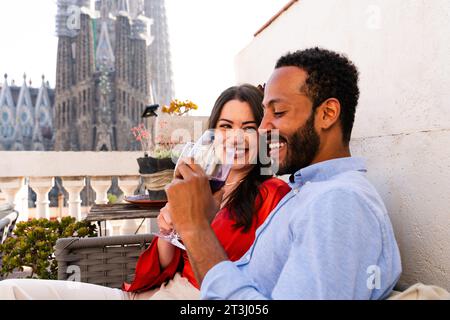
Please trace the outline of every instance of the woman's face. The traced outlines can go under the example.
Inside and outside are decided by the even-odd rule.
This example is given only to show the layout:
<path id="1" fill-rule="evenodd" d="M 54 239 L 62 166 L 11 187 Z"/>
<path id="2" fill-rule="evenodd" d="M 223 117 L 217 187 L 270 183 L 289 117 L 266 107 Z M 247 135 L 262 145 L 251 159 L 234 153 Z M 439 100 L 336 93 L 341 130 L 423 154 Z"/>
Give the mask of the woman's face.
<path id="1" fill-rule="evenodd" d="M 242 102 L 238 100 L 232 100 L 225 104 L 223 108 L 216 126 L 216 129 L 220 130 L 226 139 L 227 146 L 235 148 L 235 156 L 233 170 L 239 170 L 251 167 L 252 165 L 256 164 L 258 149 L 258 132 L 257 134 L 258 125 L 251 109 L 250 105 L 246 102 Z"/>

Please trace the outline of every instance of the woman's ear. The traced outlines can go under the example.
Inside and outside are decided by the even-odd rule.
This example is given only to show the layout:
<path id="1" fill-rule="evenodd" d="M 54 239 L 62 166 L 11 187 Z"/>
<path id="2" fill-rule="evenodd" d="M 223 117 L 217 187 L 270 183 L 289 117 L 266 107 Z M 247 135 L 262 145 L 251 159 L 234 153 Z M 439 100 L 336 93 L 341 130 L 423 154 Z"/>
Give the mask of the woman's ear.
<path id="1" fill-rule="evenodd" d="M 326 130 L 330 129 L 333 125 L 339 121 L 341 110 L 341 106 L 338 100 L 334 98 L 330 98 L 325 101 L 317 110 L 316 115 L 317 126 L 322 129 Z"/>

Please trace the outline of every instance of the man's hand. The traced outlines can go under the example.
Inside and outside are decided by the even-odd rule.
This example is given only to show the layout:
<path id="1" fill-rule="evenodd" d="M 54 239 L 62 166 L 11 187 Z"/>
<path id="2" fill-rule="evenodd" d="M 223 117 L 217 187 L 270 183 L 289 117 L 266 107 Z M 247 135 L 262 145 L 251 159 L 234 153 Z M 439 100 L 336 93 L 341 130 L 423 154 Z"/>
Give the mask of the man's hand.
<path id="1" fill-rule="evenodd" d="M 226 253 L 217 238 L 211 226 L 212 221 L 220 209 L 221 202 L 223 195 L 223 190 L 213 196 L 211 190 L 208 179 L 204 172 L 199 166 L 192 163 L 189 160 L 180 162 L 175 174 L 176 178 L 166 189 L 169 209 L 174 227 L 181 237 L 187 249 L 188 256 L 197 279 L 200 286 L 208 271 L 220 262 L 228 260 Z"/>
<path id="2" fill-rule="evenodd" d="M 200 166 L 193 163 L 189 160 L 180 161 L 175 174 L 176 178 L 166 189 L 169 209 L 173 223 L 177 232 L 183 237 L 183 233 L 192 232 L 198 232 L 210 225 L 220 208 L 221 201 L 223 196 L 223 190 L 213 196 L 209 183 L 208 178 Z"/>

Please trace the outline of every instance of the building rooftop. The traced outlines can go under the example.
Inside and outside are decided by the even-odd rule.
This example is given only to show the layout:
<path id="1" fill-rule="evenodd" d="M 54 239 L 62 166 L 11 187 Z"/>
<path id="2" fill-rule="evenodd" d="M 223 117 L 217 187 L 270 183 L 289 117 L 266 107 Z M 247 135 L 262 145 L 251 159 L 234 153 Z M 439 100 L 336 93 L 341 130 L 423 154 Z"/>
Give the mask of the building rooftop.
<path id="1" fill-rule="evenodd" d="M 297 0 L 291 0 L 277 13 L 267 22 L 254 34 L 255 38 L 257 36 L 267 28 L 277 19 L 294 4 L 299 1 Z"/>

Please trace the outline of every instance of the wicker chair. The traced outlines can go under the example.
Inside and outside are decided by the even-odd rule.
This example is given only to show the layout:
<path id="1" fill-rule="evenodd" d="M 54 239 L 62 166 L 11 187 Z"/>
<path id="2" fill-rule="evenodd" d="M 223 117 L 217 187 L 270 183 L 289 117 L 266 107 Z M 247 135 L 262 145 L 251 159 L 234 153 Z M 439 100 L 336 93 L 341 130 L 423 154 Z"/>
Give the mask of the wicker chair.
<path id="1" fill-rule="evenodd" d="M 68 280 L 74 272 L 79 270 L 81 276 L 74 275 L 76 279 L 82 282 L 104 286 L 112 288 L 121 288 L 124 282 L 132 282 L 137 261 L 141 253 L 146 249 L 153 239 L 152 235 L 132 235 L 128 236 L 122 236 L 91 238 L 72 238 L 60 239 L 57 241 L 55 254 L 58 265 L 58 280 Z"/>
<path id="2" fill-rule="evenodd" d="M 131 282 L 134 276 L 135 268 L 138 258 L 143 251 L 149 246 L 154 237 L 151 235 L 135 235 L 131 236 L 121 236 L 97 238 L 71 238 L 61 239 L 57 241 L 55 254 L 58 265 L 58 280 L 67 280 L 74 273 L 68 271 L 72 265 L 80 268 L 81 282 L 105 286 L 112 288 L 121 288 L 124 282 Z M 402 292 L 408 287 L 397 284 L 395 291 Z"/>
<path id="3" fill-rule="evenodd" d="M 5 241 L 7 237 L 11 236 L 19 215 L 17 211 L 14 210 L 13 206 L 7 205 L 0 205 L 0 244 L 4 242 Z"/>

